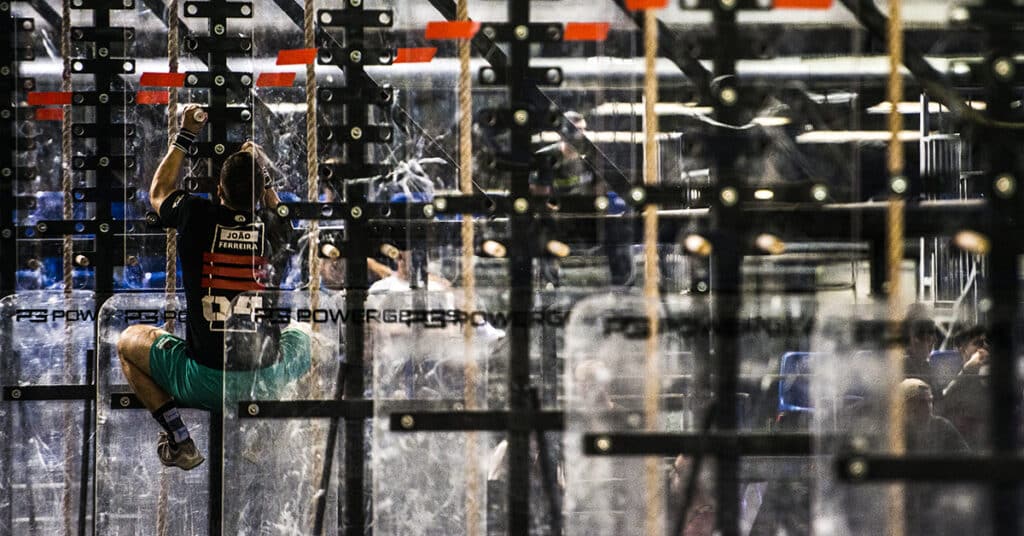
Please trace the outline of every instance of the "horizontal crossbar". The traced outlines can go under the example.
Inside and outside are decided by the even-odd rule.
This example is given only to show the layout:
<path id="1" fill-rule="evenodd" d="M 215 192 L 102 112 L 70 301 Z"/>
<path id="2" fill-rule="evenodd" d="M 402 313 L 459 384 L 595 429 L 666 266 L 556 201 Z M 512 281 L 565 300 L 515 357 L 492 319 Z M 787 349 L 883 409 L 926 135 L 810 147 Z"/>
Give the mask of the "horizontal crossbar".
<path id="1" fill-rule="evenodd" d="M 3 401 L 46 401 L 69 400 L 88 400 L 96 397 L 96 385 L 33 385 L 29 386 L 3 386 Z"/>
<path id="2" fill-rule="evenodd" d="M 886 455 L 848 455 L 836 459 L 836 472 L 840 478 L 852 483 L 861 482 L 873 482 L 891 480 L 956 482 L 1019 482 L 1024 479 L 1024 458 L 1015 456 L 997 455 L 983 457 L 974 455 L 964 456 L 950 456 L 912 455 L 903 457 Z"/>
<path id="3" fill-rule="evenodd" d="M 520 430 L 562 431 L 564 427 L 564 413 L 557 411 L 547 411 L 516 413 L 505 411 L 456 411 L 452 412 L 416 412 L 392 413 L 390 417 L 390 430 L 402 432 L 435 431 L 495 431 Z"/>
<path id="4" fill-rule="evenodd" d="M 257 419 L 296 419 L 319 418 L 366 419 L 373 415 L 373 400 L 307 400 L 275 401 L 264 400 L 260 401 L 242 401 L 238 403 L 238 418 Z"/>
<path id="5" fill-rule="evenodd" d="M 806 456 L 811 454 L 816 437 L 809 434 L 731 434 L 713 433 L 707 434 L 685 433 L 657 433 L 638 432 L 634 433 L 592 433 L 584 435 L 583 446 L 585 454 L 596 456 L 627 456 L 697 454 L 703 455 L 730 454 L 744 456 Z"/>

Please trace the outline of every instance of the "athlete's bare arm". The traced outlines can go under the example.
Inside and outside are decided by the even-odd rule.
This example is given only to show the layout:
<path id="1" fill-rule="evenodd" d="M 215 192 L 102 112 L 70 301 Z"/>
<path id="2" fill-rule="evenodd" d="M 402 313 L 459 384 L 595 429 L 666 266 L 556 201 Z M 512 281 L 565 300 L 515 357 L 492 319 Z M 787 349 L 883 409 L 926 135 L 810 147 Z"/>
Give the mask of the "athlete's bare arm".
<path id="1" fill-rule="evenodd" d="M 250 140 L 245 142 L 239 150 L 249 151 L 253 156 L 258 165 L 265 169 L 271 166 L 270 160 L 261 146 Z M 266 185 L 262 195 L 259 199 L 260 204 L 264 207 L 272 210 L 276 208 L 281 201 L 272 182 Z"/>
<path id="2" fill-rule="evenodd" d="M 150 203 L 153 209 L 159 214 L 161 205 L 166 198 L 177 189 L 177 184 L 185 154 L 172 145 L 158 167 L 150 186 Z M 205 113 L 196 114 L 201 110 L 200 105 L 190 104 L 184 108 L 181 128 L 195 134 L 201 130 L 206 120 Z"/>

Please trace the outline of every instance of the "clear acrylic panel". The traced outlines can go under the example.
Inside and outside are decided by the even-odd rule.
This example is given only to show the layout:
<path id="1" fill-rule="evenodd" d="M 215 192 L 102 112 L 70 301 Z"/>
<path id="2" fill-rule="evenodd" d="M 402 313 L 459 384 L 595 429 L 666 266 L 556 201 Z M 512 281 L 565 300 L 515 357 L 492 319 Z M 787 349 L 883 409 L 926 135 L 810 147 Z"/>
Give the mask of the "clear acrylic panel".
<path id="1" fill-rule="evenodd" d="M 729 306 L 729 298 L 715 295 L 670 296 L 651 302 L 637 295 L 609 293 L 586 300 L 573 309 L 566 333 L 566 388 L 567 426 L 565 454 L 567 471 L 565 521 L 568 534 L 640 534 L 650 528 L 645 519 L 652 515 L 660 529 L 672 534 L 715 530 L 719 483 L 736 487 L 740 503 L 734 515 L 742 533 L 807 533 L 811 517 L 810 489 L 815 477 L 813 458 L 792 455 L 754 456 L 742 453 L 735 468 L 718 463 L 718 455 L 700 455 L 682 452 L 653 456 L 584 456 L 583 435 L 652 432 L 700 435 L 720 431 L 722 406 L 735 409 L 733 424 L 740 434 L 774 434 L 800 431 L 799 421 L 811 405 L 808 370 L 790 365 L 799 357 L 814 356 L 812 342 L 818 311 L 814 298 L 800 295 L 748 296 L 738 311 L 738 333 L 727 334 L 713 321 L 715 310 Z M 738 356 L 735 399 L 726 405 L 717 394 L 724 369 L 722 339 L 734 339 Z M 649 315 L 658 314 L 658 337 L 655 347 L 649 347 Z M 645 368 L 656 367 L 653 383 L 647 383 Z M 647 488 L 645 473 L 661 484 Z"/>
<path id="2" fill-rule="evenodd" d="M 438 288 L 412 290 L 386 287 L 394 281 L 384 280 L 370 289 L 366 312 L 380 318 L 368 324 L 373 363 L 374 423 L 373 433 L 374 528 L 384 534 L 446 534 L 482 531 L 487 517 L 488 452 L 500 439 L 496 433 L 428 432 L 403 433 L 389 429 L 390 414 L 408 411 L 450 411 L 458 409 L 499 409 L 490 405 L 487 386 L 493 363 L 506 357 L 494 351 L 504 332 L 487 320 L 483 309 L 464 307 L 462 291 Z M 464 326 L 474 321 L 472 343 L 468 347 L 464 338 Z M 479 311 L 476 320 L 466 320 L 460 313 Z"/>
<path id="3" fill-rule="evenodd" d="M 145 294 L 117 294 L 107 300 L 100 311 L 97 356 L 96 494 L 97 534 L 123 534 L 156 533 L 158 525 L 169 534 L 182 535 L 205 531 L 208 523 L 209 463 L 187 472 L 162 466 L 155 450 L 159 427 L 145 408 L 132 403 L 132 390 L 124 376 L 117 354 L 117 341 L 121 332 L 130 325 L 141 324 L 156 325 L 170 330 L 169 321 L 173 321 L 173 334 L 185 339 L 185 303 L 183 295 Z M 208 453 L 210 413 L 182 408 L 181 414 L 200 452 Z"/>
<path id="4" fill-rule="evenodd" d="M 234 534 L 335 534 L 338 526 L 338 499 L 344 478 L 343 427 L 323 418 L 259 418 L 261 402 L 283 401 L 325 401 L 341 399 L 343 384 L 338 373 L 345 358 L 342 342 L 345 307 L 343 294 L 324 293 L 292 292 L 244 293 L 235 298 L 225 343 L 224 454 L 224 532 Z M 258 355 L 266 359 L 265 366 L 253 368 L 252 357 Z"/>
<path id="5" fill-rule="evenodd" d="M 709 402 L 706 385 L 701 386 L 699 367 L 708 365 L 705 360 L 693 358 L 707 345 L 708 303 L 704 297 L 671 297 L 657 304 L 627 293 L 609 293 L 584 300 L 573 309 L 566 331 L 565 366 L 566 412 L 565 457 L 566 471 L 565 526 L 568 534 L 638 534 L 644 532 L 644 520 L 650 507 L 664 513 L 664 490 L 659 488 L 651 498 L 644 485 L 645 460 L 638 457 L 584 457 L 583 433 L 661 431 L 693 431 L 699 428 Z M 650 347 L 648 340 L 650 314 L 658 315 L 659 328 L 656 347 Z M 656 470 L 659 481 L 665 480 L 668 464 Z M 649 366 L 657 371 L 652 384 L 645 373 Z M 656 401 L 654 407 L 644 402 L 652 398 Z M 670 520 L 660 517 L 662 526 Z"/>
<path id="6" fill-rule="evenodd" d="M 43 400 L 29 401 L 29 389 L 41 386 L 88 386 L 92 369 L 91 354 L 94 344 L 94 306 L 92 293 L 87 291 L 64 292 L 25 291 L 0 299 L 0 386 L 11 389 L 0 404 L 0 442 L 4 456 L 0 464 L 0 534 L 78 533 L 80 529 L 91 535 L 92 511 L 92 492 L 90 484 L 90 459 L 92 410 L 88 400 L 52 401 Z"/>
<path id="7" fill-rule="evenodd" d="M 900 443 L 907 456 L 952 456 L 969 453 L 971 448 L 955 424 L 957 413 L 943 396 L 951 378 L 944 365 L 942 353 L 931 350 L 939 339 L 931 310 L 914 303 L 898 338 L 900 346 L 885 345 L 889 314 L 883 305 L 840 309 L 830 307 L 824 310 L 814 335 L 814 352 L 804 375 L 810 378 L 811 428 L 817 435 L 839 434 L 845 437 L 839 441 L 819 440 L 820 458 L 814 498 L 814 529 L 837 534 L 859 534 L 893 531 L 893 519 L 904 525 L 907 534 L 988 534 L 993 528 L 987 514 L 990 503 L 986 486 L 953 482 L 911 482 L 895 486 L 885 484 L 845 481 L 837 477 L 833 455 L 860 451 L 873 454 L 893 453 Z M 894 425 L 902 428 L 902 436 L 893 435 Z M 988 415 L 974 415 L 984 421 Z"/>

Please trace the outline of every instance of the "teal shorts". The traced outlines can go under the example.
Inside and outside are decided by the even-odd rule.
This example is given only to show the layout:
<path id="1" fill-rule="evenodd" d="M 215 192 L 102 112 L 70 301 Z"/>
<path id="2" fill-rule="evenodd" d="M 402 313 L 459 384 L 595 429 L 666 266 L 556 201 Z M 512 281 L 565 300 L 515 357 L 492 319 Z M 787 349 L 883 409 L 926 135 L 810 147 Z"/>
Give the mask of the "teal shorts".
<path id="1" fill-rule="evenodd" d="M 311 368 L 311 346 L 309 337 L 298 329 L 286 329 L 281 332 L 280 344 L 281 360 L 269 367 L 248 371 L 227 371 L 205 367 L 187 356 L 185 340 L 166 333 L 157 338 L 150 350 L 150 369 L 153 380 L 178 402 L 184 406 L 214 411 L 218 411 L 241 400 L 259 400 L 276 399 L 283 388 L 301 377 Z"/>

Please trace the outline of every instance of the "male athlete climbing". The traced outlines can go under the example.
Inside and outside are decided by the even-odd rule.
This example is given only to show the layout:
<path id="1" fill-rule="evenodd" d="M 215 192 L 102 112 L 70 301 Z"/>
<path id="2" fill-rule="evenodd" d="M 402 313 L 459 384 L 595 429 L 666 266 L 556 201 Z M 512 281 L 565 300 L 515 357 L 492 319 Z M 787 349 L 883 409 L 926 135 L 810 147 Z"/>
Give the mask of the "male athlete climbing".
<path id="1" fill-rule="evenodd" d="M 242 349 L 231 349 L 225 366 L 225 335 L 231 315 L 247 315 L 262 306 L 263 296 L 249 294 L 239 297 L 244 291 L 258 291 L 278 284 L 289 255 L 291 226 L 273 212 L 280 200 L 265 176 L 265 154 L 249 141 L 222 163 L 215 201 L 188 194 L 176 186 L 183 161 L 206 121 L 206 114 L 195 104 L 184 108 L 181 129 L 155 173 L 150 188 L 150 202 L 165 226 L 176 228 L 187 308 L 187 329 L 185 341 L 155 326 L 131 325 L 119 337 L 117 348 L 124 374 L 142 403 L 149 409 L 162 428 L 157 449 L 162 464 L 189 470 L 204 462 L 179 413 L 178 406 L 220 411 L 226 397 L 238 396 L 257 385 L 271 390 L 301 376 L 310 368 L 310 336 L 307 328 L 298 325 L 276 332 L 234 334 L 228 344 L 238 344 Z"/>

